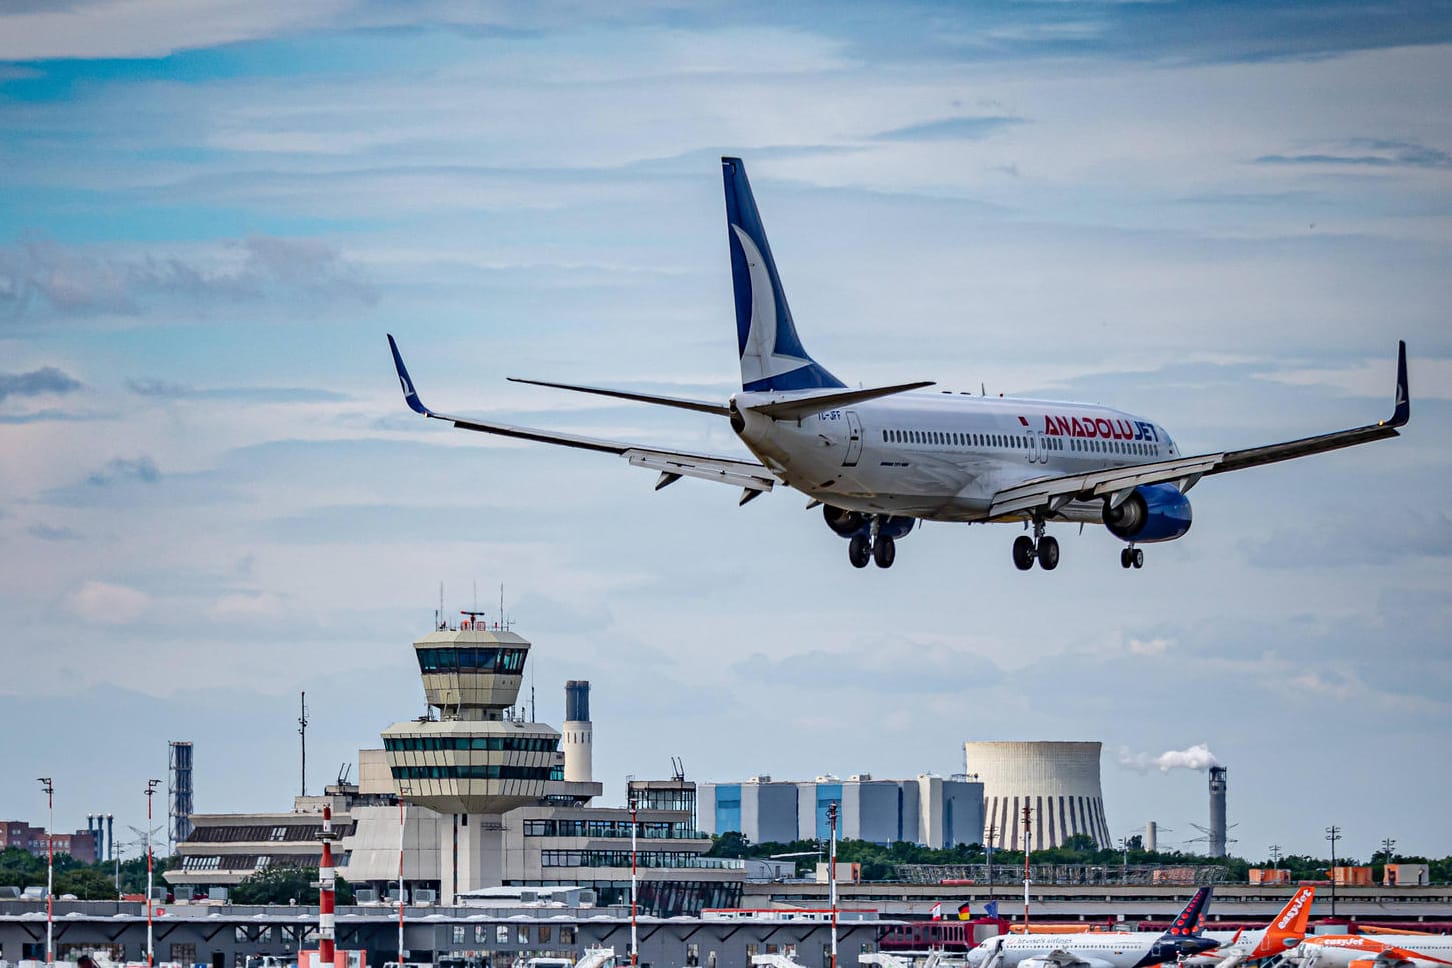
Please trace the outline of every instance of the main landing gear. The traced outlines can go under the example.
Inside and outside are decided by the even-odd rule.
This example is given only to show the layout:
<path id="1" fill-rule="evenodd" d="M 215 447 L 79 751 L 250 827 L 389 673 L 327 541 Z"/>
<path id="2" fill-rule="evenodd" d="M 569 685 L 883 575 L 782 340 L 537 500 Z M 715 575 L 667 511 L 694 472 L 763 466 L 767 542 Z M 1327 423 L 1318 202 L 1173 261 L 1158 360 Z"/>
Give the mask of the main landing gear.
<path id="1" fill-rule="evenodd" d="M 1121 550 L 1120 555 L 1120 559 L 1121 567 L 1127 569 L 1132 567 L 1136 569 L 1142 568 L 1144 563 L 1144 554 L 1142 550 L 1131 545 Z"/>
<path id="2" fill-rule="evenodd" d="M 885 569 L 891 567 L 895 560 L 895 540 L 891 535 L 880 532 L 880 519 L 873 518 L 870 534 L 860 533 L 853 536 L 849 544 L 849 560 L 855 568 L 864 568 L 870 561 L 875 561 L 878 567 Z"/>
<path id="3" fill-rule="evenodd" d="M 1020 535 L 1013 544 L 1013 560 L 1016 567 L 1020 570 L 1026 571 L 1031 569 L 1036 560 L 1043 570 L 1054 570 L 1059 563 L 1060 553 L 1058 542 L 1054 537 L 1044 534 L 1044 522 L 1036 519 L 1033 523 L 1033 538 L 1026 535 Z"/>

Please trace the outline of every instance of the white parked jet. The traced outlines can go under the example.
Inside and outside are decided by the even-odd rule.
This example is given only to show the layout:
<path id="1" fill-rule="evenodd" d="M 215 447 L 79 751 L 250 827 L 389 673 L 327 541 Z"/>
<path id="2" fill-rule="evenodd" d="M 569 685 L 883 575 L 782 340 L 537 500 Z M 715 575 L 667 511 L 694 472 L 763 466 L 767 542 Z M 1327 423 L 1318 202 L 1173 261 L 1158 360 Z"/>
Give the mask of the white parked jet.
<path id="1" fill-rule="evenodd" d="M 1220 943 L 1214 951 L 1184 959 L 1179 967 L 1190 966 L 1197 968 L 1232 968 L 1246 961 L 1255 961 L 1283 954 L 1299 945 L 1306 936 L 1306 929 L 1316 890 L 1315 886 L 1306 886 L 1298 889 L 1276 917 L 1265 928 L 1242 931 L 1204 931 L 1205 936 Z"/>
<path id="2" fill-rule="evenodd" d="M 1452 964 L 1452 936 L 1442 935 L 1379 933 L 1375 935 L 1312 935 L 1286 956 L 1287 961 L 1298 968 L 1444 968 Z"/>
<path id="3" fill-rule="evenodd" d="M 1205 887 L 1198 890 L 1170 928 L 1163 932 L 1087 932 L 1071 934 L 1009 934 L 988 938 L 969 952 L 966 960 L 969 968 L 1140 968 L 1170 962 L 1214 948 L 1218 943 L 1199 933 L 1212 889 Z"/>
<path id="4" fill-rule="evenodd" d="M 852 565 L 889 567 L 895 559 L 895 540 L 908 534 L 918 521 L 1031 523 L 1033 536 L 1021 535 L 1013 542 L 1013 563 L 1022 570 L 1057 567 L 1060 546 L 1045 528 L 1053 522 L 1101 523 L 1125 544 L 1119 559 L 1123 568 L 1143 566 L 1142 544 L 1180 538 L 1191 526 L 1191 507 L 1185 493 L 1203 477 L 1394 437 L 1410 417 L 1404 343 L 1399 344 L 1395 407 L 1392 418 L 1361 427 L 1243 450 L 1184 455 L 1164 428 L 1147 418 L 1097 405 L 926 391 L 931 380 L 853 390 L 810 357 L 799 338 L 741 160 L 722 158 L 742 387 L 725 402 L 673 398 L 625 390 L 528 380 L 520 382 L 692 410 L 728 418 L 733 429 L 758 461 L 566 434 L 438 413 L 422 405 L 392 335 L 388 337 L 407 404 L 416 412 L 466 429 L 615 454 L 660 473 L 657 490 L 687 475 L 742 487 L 741 505 L 782 483 L 810 497 L 809 508 L 821 504 L 830 530 L 848 540 Z"/>

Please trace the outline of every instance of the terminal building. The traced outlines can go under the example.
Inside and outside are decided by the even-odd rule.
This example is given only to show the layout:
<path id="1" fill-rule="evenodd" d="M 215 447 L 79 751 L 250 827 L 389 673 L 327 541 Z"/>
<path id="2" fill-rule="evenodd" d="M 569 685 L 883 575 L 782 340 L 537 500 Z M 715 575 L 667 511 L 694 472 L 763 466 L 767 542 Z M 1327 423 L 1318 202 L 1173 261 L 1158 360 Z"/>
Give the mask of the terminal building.
<path id="1" fill-rule="evenodd" d="M 183 867 L 165 873 L 166 880 L 180 896 L 218 897 L 253 873 L 274 866 L 314 867 L 320 863 L 322 808 L 331 807 L 333 828 L 343 834 L 337 870 L 367 901 L 397 899 L 401 855 L 405 900 L 450 905 L 481 890 L 499 887 L 580 887 L 592 892 L 597 904 L 617 904 L 629 899 L 632 861 L 639 871 L 642 908 L 663 917 L 738 904 L 746 870 L 742 860 L 707 858 L 711 838 L 695 829 L 695 785 L 683 779 L 631 782 L 627 795 L 635 802 L 637 850 L 631 853 L 632 809 L 593 806 L 603 787 L 591 777 L 592 734 L 586 681 L 568 683 L 565 733 L 526 718 L 515 706 L 531 644 L 515 632 L 468 614 L 457 626 L 441 625 L 413 645 L 431 714 L 383 729 L 383 748 L 359 751 L 358 783 L 331 785 L 322 796 L 296 798 L 291 812 L 254 814 L 192 814 L 193 833 L 177 847 Z"/>
<path id="2" fill-rule="evenodd" d="M 777 781 L 761 775 L 740 783 L 702 783 L 699 788 L 701 827 L 707 833 L 739 832 L 752 843 L 826 840 L 830 835 L 828 810 L 831 803 L 839 805 L 839 837 L 883 844 L 907 842 L 934 848 L 981 844 L 984 826 L 984 785 L 958 776 L 948 779 L 928 774 L 909 780 L 874 779 L 870 774 L 857 774 L 844 779 L 823 775 L 810 782 Z"/>

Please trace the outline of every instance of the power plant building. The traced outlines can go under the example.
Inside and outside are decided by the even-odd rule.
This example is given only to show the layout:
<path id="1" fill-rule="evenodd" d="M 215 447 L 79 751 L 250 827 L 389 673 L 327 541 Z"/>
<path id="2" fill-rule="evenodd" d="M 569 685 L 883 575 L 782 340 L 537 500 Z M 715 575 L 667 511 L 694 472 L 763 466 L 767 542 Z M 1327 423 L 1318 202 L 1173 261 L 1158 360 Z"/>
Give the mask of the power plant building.
<path id="1" fill-rule="evenodd" d="M 829 807 L 835 802 L 839 808 L 838 837 L 884 844 L 907 842 L 935 848 L 981 842 L 983 827 L 983 786 L 978 782 L 927 775 L 909 780 L 874 779 L 870 774 L 857 774 L 844 779 L 825 775 L 808 782 L 779 781 L 762 775 L 741 783 L 702 783 L 699 787 L 701 828 L 708 834 L 739 832 L 751 843 L 825 840 L 830 836 Z"/>
<path id="2" fill-rule="evenodd" d="M 1060 846 L 1073 835 L 1088 835 L 1100 848 L 1113 845 L 1104 811 L 1100 774 L 1101 742 L 968 742 L 964 744 L 966 773 L 982 782 L 986 813 L 986 837 L 996 849 L 1041 850 Z M 1029 830 L 1025 838 L 1023 810 L 1029 809 Z"/>

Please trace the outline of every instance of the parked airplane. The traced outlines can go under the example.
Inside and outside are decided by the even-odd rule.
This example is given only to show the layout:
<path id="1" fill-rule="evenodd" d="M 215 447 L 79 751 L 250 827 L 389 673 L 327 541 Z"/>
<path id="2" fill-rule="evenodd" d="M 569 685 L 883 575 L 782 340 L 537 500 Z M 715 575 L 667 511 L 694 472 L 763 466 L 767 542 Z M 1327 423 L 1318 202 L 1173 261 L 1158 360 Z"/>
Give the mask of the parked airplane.
<path id="1" fill-rule="evenodd" d="M 1255 961 L 1282 954 L 1295 947 L 1305 938 L 1306 929 L 1316 890 L 1314 886 L 1306 886 L 1298 889 L 1280 912 L 1265 928 L 1246 931 L 1205 931 L 1204 935 L 1219 943 L 1219 947 L 1213 951 L 1184 959 L 1184 964 L 1201 968 L 1232 968 L 1246 961 Z"/>
<path id="2" fill-rule="evenodd" d="M 1198 931 L 1208 907 L 1212 888 L 1201 887 L 1167 931 L 1161 932 L 1092 932 L 1069 934 L 1044 934 L 1000 935 L 987 939 L 969 952 L 966 959 L 969 968 L 1146 968 L 1212 949 L 1218 944 Z"/>
<path id="3" fill-rule="evenodd" d="M 406 402 L 416 412 L 460 428 L 615 454 L 660 473 L 657 490 L 687 476 L 741 486 L 741 505 L 782 483 L 809 496 L 808 509 L 821 505 L 829 529 L 848 540 L 851 564 L 892 566 L 896 543 L 921 520 L 963 522 L 1017 522 L 1033 528 L 1013 543 L 1013 561 L 1020 570 L 1056 568 L 1060 555 L 1057 539 L 1045 533 L 1050 522 L 1100 523 L 1125 543 L 1120 566 L 1140 568 L 1144 559 L 1140 544 L 1178 539 L 1189 530 L 1193 514 L 1186 493 L 1203 477 L 1394 437 L 1410 416 L 1404 342 L 1399 344 L 1395 406 L 1392 418 L 1361 427 L 1242 450 L 1184 455 L 1164 427 L 1139 415 L 1091 404 L 924 391 L 931 380 L 853 390 L 810 357 L 799 338 L 741 159 L 722 158 L 742 387 L 725 402 L 661 396 L 627 390 L 510 378 L 519 382 L 673 407 L 726 417 L 756 461 L 581 436 L 436 413 L 422 404 L 392 336 L 388 338 Z"/>
<path id="4" fill-rule="evenodd" d="M 1300 968 L 1443 968 L 1452 964 L 1452 936 L 1419 934 L 1378 934 L 1374 936 L 1360 935 L 1312 935 L 1286 955 L 1286 960 Z"/>

